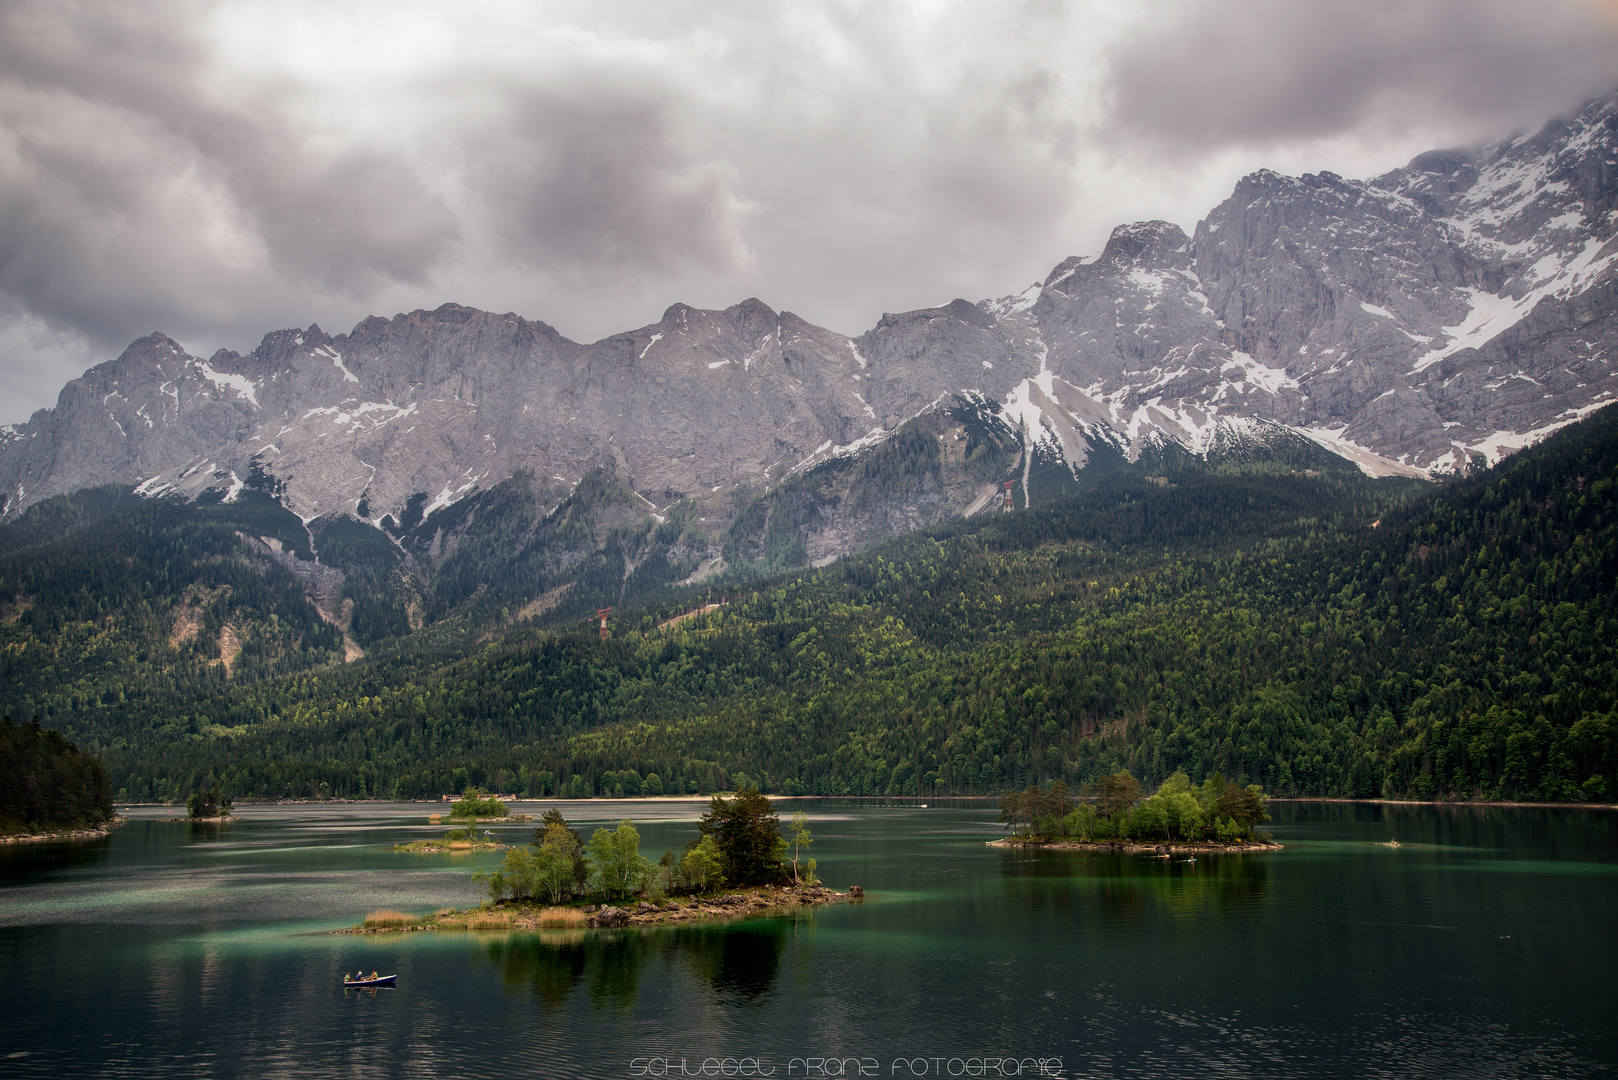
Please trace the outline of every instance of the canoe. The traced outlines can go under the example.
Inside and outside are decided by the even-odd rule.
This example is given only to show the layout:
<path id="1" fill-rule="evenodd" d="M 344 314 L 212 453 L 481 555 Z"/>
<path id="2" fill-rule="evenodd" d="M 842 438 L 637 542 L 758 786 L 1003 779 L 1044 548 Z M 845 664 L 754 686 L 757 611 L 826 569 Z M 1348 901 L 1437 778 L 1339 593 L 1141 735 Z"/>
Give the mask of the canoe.
<path id="1" fill-rule="evenodd" d="M 382 976 L 372 979 L 355 980 L 345 975 L 344 980 L 344 988 L 390 987 L 394 986 L 396 975 Z"/>

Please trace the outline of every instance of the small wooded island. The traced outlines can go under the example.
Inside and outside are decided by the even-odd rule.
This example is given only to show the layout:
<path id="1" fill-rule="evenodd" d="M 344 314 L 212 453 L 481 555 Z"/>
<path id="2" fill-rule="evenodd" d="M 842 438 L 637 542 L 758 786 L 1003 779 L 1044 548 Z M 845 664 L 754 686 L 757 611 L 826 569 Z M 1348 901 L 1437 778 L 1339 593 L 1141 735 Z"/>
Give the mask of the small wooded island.
<path id="1" fill-rule="evenodd" d="M 1177 852 L 1279 850 L 1283 847 L 1257 826 L 1269 820 L 1266 796 L 1259 785 L 1237 786 L 1215 771 L 1201 786 L 1193 785 L 1184 771 L 1176 771 L 1150 796 L 1142 799 L 1143 785 L 1126 770 L 1104 776 L 1073 796 L 1064 781 L 1000 795 L 1000 822 L 1012 835 L 988 843 L 992 846 L 1073 849 L 1101 848 L 1166 855 Z"/>
<path id="2" fill-rule="evenodd" d="M 451 821 L 461 820 L 466 823 L 463 828 L 451 830 L 441 836 L 395 845 L 395 851 L 430 852 L 500 849 L 506 846 L 486 837 L 481 840 L 477 838 L 476 827 L 480 824 L 524 822 L 531 820 L 529 815 L 511 813 L 503 801 L 496 795 L 487 795 L 475 788 L 469 788 L 451 807 L 449 814 Z M 442 816 L 435 814 L 430 817 L 432 824 L 438 824 Z"/>
<path id="3" fill-rule="evenodd" d="M 233 819 L 233 800 L 228 796 L 222 795 L 219 783 L 216 781 L 211 788 L 201 788 L 191 794 L 187 801 L 188 821 L 195 823 L 218 823 Z"/>
<path id="4" fill-rule="evenodd" d="M 114 813 L 106 770 L 99 756 L 82 751 L 57 731 L 41 727 L 37 718 L 29 723 L 18 723 L 7 716 L 0 717 L 0 844 L 52 839 L 91 838 L 103 835 L 124 821 Z"/>
<path id="5" fill-rule="evenodd" d="M 489 900 L 468 911 L 449 908 L 418 916 L 390 909 L 372 911 L 361 925 L 338 934 L 425 930 L 527 930 L 608 927 L 729 918 L 864 897 L 858 886 L 843 893 L 827 888 L 816 880 L 816 860 L 804 857 L 812 839 L 804 812 L 795 813 L 785 837 L 770 801 L 755 788 L 744 788 L 733 800 L 715 794 L 699 824 L 698 834 L 678 857 L 670 848 L 656 864 L 639 854 L 639 833 L 627 819 L 614 829 L 598 828 L 586 844 L 556 807 L 545 813 L 531 843 L 510 849 L 498 871 L 478 871 L 472 879 L 486 887 Z M 473 794 L 481 810 L 500 802 Z M 397 846 L 396 850 L 429 850 L 416 845 L 436 841 Z"/>

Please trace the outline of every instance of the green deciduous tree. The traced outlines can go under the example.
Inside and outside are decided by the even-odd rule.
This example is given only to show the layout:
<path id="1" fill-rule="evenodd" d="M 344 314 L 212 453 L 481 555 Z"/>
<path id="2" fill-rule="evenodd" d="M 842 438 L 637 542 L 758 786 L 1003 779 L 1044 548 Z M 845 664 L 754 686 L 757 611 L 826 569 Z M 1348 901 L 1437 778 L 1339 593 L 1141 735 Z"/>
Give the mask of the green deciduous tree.
<path id="1" fill-rule="evenodd" d="M 1169 827 L 1168 798 L 1158 795 L 1154 795 L 1141 801 L 1132 814 L 1131 830 L 1138 839 L 1145 840 L 1154 839 L 1160 836 L 1164 839 L 1170 839 Z"/>
<path id="2" fill-rule="evenodd" d="M 558 904 L 578 885 L 580 877 L 578 869 L 582 862 L 582 854 L 576 833 L 564 824 L 550 824 L 535 846 L 535 880 L 538 890 L 549 896 L 551 903 Z"/>
<path id="3" fill-rule="evenodd" d="M 724 856 L 713 836 L 704 835 L 686 851 L 680 865 L 680 872 L 685 881 L 694 891 L 701 893 L 720 886 L 724 883 Z"/>
<path id="4" fill-rule="evenodd" d="M 1202 805 L 1189 790 L 1181 790 L 1164 797 L 1167 803 L 1169 826 L 1174 834 L 1185 840 L 1193 840 L 1201 837 L 1204 821 Z"/>
<path id="5" fill-rule="evenodd" d="M 497 901 L 504 898 L 523 899 L 536 895 L 540 889 L 540 864 L 533 849 L 520 845 L 508 851 L 499 870 L 489 873 L 481 871 L 474 875 L 473 881 L 486 883 L 490 898 Z"/>
<path id="6" fill-rule="evenodd" d="M 639 833 L 628 820 L 623 820 L 612 832 L 600 827 L 591 836 L 587 850 L 587 857 L 590 867 L 590 883 L 593 889 L 611 898 L 624 897 L 640 888 L 650 867 L 650 862 L 638 853 Z"/>
<path id="7" fill-rule="evenodd" d="M 799 868 L 800 855 L 812 843 L 811 832 L 808 827 L 806 813 L 799 809 L 793 816 L 790 822 L 789 842 L 792 850 L 792 875 L 795 883 L 806 883 L 800 875 Z"/>

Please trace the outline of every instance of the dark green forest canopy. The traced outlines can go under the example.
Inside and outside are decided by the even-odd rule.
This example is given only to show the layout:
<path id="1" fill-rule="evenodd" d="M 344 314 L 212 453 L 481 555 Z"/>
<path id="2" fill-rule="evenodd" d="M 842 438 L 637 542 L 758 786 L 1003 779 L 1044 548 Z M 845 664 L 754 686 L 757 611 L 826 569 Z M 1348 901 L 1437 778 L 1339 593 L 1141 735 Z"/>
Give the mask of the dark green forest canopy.
<path id="1" fill-rule="evenodd" d="M 1618 566 L 1618 410 L 1608 410 L 1477 476 L 1436 486 L 1285 468 L 1162 468 L 1166 483 L 1126 471 L 1051 504 L 906 537 L 829 567 L 736 588 L 721 610 L 661 631 L 656 625 L 692 602 L 678 596 L 656 607 L 620 610 L 606 642 L 585 624 L 508 633 L 478 646 L 276 673 L 274 665 L 308 642 L 294 636 L 249 679 L 167 661 L 116 693 L 74 649 L 141 639 L 120 629 L 140 595 L 100 610 L 98 587 L 62 591 L 86 622 L 62 616 L 74 635 L 10 682 L 11 708 L 38 711 L 105 756 L 122 798 L 160 798 L 218 781 L 233 796 L 420 794 L 480 784 L 506 791 L 575 795 L 638 787 L 652 773 L 669 792 L 754 783 L 778 793 L 987 793 L 1060 778 L 1075 785 L 1124 767 L 1151 784 L 1182 768 L 1196 780 L 1215 773 L 1280 794 L 1606 800 L 1618 793 L 1614 581 Z M 29 567 L 0 564 L 0 601 L 26 593 L 9 582 Z M 13 599 L 8 634 L 45 606 Z M 116 582 L 118 545 L 109 539 L 100 571 Z M 76 663 L 74 680 L 42 671 Z M 12 660 L 20 638 L 0 638 Z"/>
<path id="2" fill-rule="evenodd" d="M 111 819 L 113 812 L 105 768 L 97 757 L 81 752 L 57 731 L 42 728 L 38 723 L 17 723 L 8 716 L 0 717 L 0 833 L 11 833 L 40 827 L 96 825 Z"/>

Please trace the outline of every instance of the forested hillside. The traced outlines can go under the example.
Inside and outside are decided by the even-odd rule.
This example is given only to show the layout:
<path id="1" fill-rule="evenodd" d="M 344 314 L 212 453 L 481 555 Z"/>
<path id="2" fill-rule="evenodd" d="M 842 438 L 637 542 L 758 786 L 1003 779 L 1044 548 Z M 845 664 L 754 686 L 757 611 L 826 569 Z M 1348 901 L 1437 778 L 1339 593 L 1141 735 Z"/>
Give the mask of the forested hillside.
<path id="1" fill-rule="evenodd" d="M 0 834 L 23 832 L 55 827 L 95 825 L 110 820 L 114 812 L 104 764 L 94 756 L 81 752 L 56 731 L 41 728 L 37 721 L 25 725 L 0 716 Z"/>
<path id="2" fill-rule="evenodd" d="M 474 783 L 533 793 L 639 792 L 650 774 L 662 790 L 706 790 L 751 779 L 777 792 L 987 792 L 1058 777 L 1074 785 L 1123 766 L 1151 782 L 1182 768 L 1196 779 L 1214 772 L 1282 794 L 1606 800 L 1618 791 L 1614 587 L 1618 564 L 1618 410 L 1608 410 L 1485 473 L 1442 487 L 1237 459 L 1211 468 L 1164 462 L 1155 478 L 1130 469 L 1053 504 L 902 538 L 835 565 L 738 590 L 724 607 L 660 629 L 691 600 L 617 612 L 607 642 L 583 621 L 556 629 L 518 629 L 466 651 L 418 652 L 261 678 L 158 687 L 126 701 L 69 701 L 60 692 L 30 701 L 86 745 L 104 751 L 120 798 L 159 798 L 217 779 L 234 796 L 430 794 Z"/>
<path id="3" fill-rule="evenodd" d="M 231 505 L 142 500 L 123 489 L 104 488 L 43 502 L 17 523 L 0 529 L 0 683 L 16 715 L 40 714 L 62 723 L 87 711 L 114 714 L 127 703 L 184 700 L 224 685 L 228 671 L 244 681 L 326 663 L 343 656 L 342 633 L 326 623 L 266 540 L 250 546 L 245 530 L 268 539 L 296 565 L 299 550 L 307 561 L 309 538 L 298 519 L 263 495 L 248 493 Z"/>

